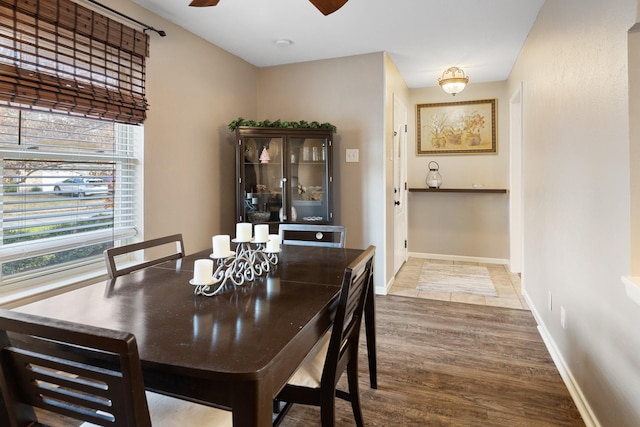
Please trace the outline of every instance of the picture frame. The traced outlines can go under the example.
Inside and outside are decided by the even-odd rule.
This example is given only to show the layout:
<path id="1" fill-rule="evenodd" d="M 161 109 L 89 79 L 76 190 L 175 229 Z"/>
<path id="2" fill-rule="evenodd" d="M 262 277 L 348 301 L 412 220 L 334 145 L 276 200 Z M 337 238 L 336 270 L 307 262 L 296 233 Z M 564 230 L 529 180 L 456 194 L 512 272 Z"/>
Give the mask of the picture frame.
<path id="1" fill-rule="evenodd" d="M 440 103 L 416 104 L 417 139 L 416 148 L 416 156 L 452 154 L 497 154 L 497 133 L 496 99 L 483 99 L 467 101 Z"/>

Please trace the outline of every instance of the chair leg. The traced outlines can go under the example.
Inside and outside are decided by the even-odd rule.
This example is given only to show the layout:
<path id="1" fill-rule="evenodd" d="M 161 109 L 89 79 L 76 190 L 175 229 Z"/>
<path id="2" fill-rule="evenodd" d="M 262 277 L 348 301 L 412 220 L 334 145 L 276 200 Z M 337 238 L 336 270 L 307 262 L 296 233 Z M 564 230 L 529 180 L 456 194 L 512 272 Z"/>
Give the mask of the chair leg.
<path id="1" fill-rule="evenodd" d="M 350 399 L 351 404 L 356 424 L 358 427 L 362 427 L 364 426 L 360 403 L 359 393 L 358 376 L 357 356 L 351 359 L 347 366 L 348 383 Z"/>
<path id="2" fill-rule="evenodd" d="M 278 427 L 285 417 L 289 411 L 293 404 L 289 402 L 285 402 L 285 404 L 283 407 L 280 403 L 282 402 L 275 400 L 277 401 L 274 401 L 274 410 L 275 408 L 275 402 L 279 402 L 278 403 L 278 412 L 274 412 L 272 417 L 273 427 Z"/>
<path id="3" fill-rule="evenodd" d="M 321 427 L 335 427 L 335 397 L 330 398 L 332 399 L 327 399 L 322 402 L 320 406 L 321 414 Z"/>

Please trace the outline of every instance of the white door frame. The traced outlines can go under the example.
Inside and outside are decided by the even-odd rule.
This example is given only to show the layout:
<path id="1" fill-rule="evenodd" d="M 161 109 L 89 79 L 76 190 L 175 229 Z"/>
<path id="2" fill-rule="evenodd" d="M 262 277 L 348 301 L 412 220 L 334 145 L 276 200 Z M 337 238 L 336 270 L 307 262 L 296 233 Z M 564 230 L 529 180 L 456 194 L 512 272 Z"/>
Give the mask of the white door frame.
<path id="1" fill-rule="evenodd" d="M 510 247 L 509 269 L 513 273 L 522 273 L 523 269 L 524 256 L 523 231 L 523 173 L 522 159 L 523 153 L 523 87 L 521 83 L 511 97 L 509 106 L 510 116 L 510 165 L 509 208 L 509 225 Z"/>
<path id="2" fill-rule="evenodd" d="M 407 203 L 408 199 L 407 176 L 407 126 L 408 116 L 407 109 L 397 96 L 394 93 L 393 100 L 393 152 L 391 157 L 393 170 L 394 204 L 394 253 L 393 274 L 395 275 L 406 261 L 408 257 L 407 239 L 408 231 L 408 208 Z"/>

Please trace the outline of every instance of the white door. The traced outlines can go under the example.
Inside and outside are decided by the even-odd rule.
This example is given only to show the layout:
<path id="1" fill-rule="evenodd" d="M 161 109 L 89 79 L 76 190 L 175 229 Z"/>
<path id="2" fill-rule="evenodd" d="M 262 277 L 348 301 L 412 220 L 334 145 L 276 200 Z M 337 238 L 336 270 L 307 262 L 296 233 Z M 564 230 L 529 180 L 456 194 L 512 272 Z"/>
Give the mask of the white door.
<path id="1" fill-rule="evenodd" d="M 394 124 L 393 151 L 392 155 L 394 182 L 393 180 L 394 196 L 394 273 L 395 275 L 407 259 L 408 250 L 407 247 L 407 197 L 408 193 L 407 182 L 407 109 L 395 95 L 394 98 L 394 107 L 393 120 Z"/>

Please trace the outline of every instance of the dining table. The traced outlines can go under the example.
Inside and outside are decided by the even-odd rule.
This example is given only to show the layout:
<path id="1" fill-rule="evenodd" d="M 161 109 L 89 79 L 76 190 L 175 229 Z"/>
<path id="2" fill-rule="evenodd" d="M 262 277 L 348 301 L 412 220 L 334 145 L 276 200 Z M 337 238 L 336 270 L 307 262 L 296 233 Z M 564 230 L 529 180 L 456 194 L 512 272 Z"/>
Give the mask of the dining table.
<path id="1" fill-rule="evenodd" d="M 206 250 L 109 280 L 97 283 L 18 307 L 13 310 L 89 325 L 131 332 L 136 336 L 145 385 L 148 390 L 200 403 L 232 410 L 234 426 L 270 426 L 272 422 L 273 400 L 320 338 L 331 326 L 345 268 L 364 251 L 359 249 L 285 245 L 268 272 L 239 286 L 229 282 L 214 296 L 197 295 L 192 284 L 195 260 L 209 258 L 211 251 Z M 375 316 L 373 284 L 371 282 L 365 309 L 365 324 L 371 386 L 376 389 Z"/>

